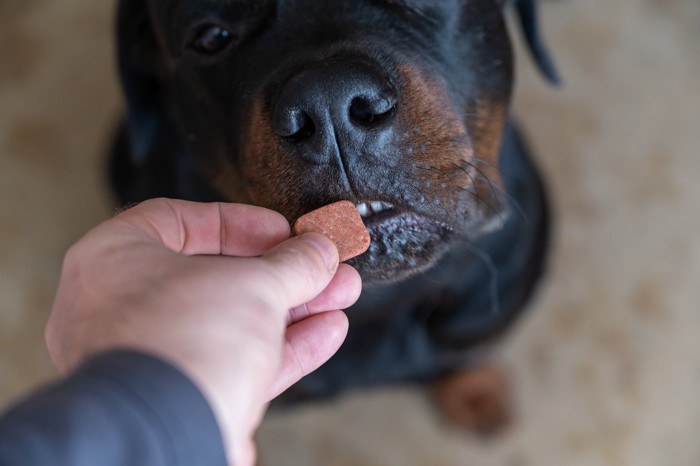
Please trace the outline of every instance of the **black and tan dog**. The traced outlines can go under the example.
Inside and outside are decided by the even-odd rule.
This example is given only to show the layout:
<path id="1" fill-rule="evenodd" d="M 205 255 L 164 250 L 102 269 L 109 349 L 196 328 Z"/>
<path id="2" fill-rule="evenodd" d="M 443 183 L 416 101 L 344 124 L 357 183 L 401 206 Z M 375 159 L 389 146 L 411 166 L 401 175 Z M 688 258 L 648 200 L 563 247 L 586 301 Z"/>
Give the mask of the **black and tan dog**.
<path id="1" fill-rule="evenodd" d="M 521 312 L 542 270 L 549 226 L 542 184 L 507 114 L 513 78 L 513 57 L 504 19 L 505 0 L 120 0 L 118 14 L 119 64 L 128 104 L 128 118 L 116 144 L 111 168 L 113 183 L 122 204 L 157 196 L 250 203 L 280 211 L 291 221 L 306 212 L 344 198 L 357 204 L 372 237 L 370 251 L 352 261 L 367 285 L 360 302 L 348 311 L 351 327 L 348 340 L 331 362 L 287 392 L 286 400 L 333 395 L 349 387 L 443 378 L 472 365 L 474 351 L 502 331 Z M 515 1 L 528 43 L 546 76 L 557 80 L 538 36 L 534 0 Z M 463 396 L 468 409 L 471 395 L 468 388 L 443 391 L 449 405 Z"/>

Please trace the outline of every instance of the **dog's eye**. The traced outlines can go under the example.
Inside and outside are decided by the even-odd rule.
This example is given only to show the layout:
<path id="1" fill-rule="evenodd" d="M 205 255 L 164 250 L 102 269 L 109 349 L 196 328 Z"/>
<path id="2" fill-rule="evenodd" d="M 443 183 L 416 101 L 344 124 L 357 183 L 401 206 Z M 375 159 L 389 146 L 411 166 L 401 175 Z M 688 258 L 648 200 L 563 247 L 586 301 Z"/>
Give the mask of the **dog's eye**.
<path id="1" fill-rule="evenodd" d="M 208 24 L 200 26 L 197 30 L 191 43 L 192 48 L 199 53 L 207 55 L 213 55 L 225 49 L 235 38 L 234 34 L 227 29 L 219 25 Z"/>

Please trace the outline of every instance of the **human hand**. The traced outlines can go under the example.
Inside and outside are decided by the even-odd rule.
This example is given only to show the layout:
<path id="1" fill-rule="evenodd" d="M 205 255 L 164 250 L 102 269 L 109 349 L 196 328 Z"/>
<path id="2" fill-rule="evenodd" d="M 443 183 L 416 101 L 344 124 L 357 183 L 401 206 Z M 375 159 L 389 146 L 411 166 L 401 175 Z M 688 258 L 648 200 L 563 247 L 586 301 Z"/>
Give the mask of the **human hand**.
<path id="1" fill-rule="evenodd" d="M 238 466 L 253 465 L 255 453 L 252 437 L 264 414 L 266 403 L 327 360 L 339 348 L 347 333 L 347 318 L 340 310 L 355 303 L 362 285 L 357 271 L 344 264 L 338 265 L 337 249 L 329 239 L 313 233 L 290 239 L 289 223 L 279 214 L 259 207 L 231 204 L 203 204 L 161 199 L 142 203 L 95 228 L 71 248 L 66 255 L 58 291 L 46 331 L 47 346 L 57 369 L 66 374 L 95 353 L 118 348 L 136 349 L 156 355 L 179 368 L 200 387 L 217 417 L 230 461 Z"/>

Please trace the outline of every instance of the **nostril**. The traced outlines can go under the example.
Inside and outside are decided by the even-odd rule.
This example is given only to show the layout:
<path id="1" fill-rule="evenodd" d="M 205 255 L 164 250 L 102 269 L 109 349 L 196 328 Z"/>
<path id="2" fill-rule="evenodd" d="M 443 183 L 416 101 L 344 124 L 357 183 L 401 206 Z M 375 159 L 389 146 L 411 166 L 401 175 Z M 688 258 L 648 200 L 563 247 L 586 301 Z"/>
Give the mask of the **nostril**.
<path id="1" fill-rule="evenodd" d="M 360 96 L 352 99 L 349 111 L 349 115 L 352 122 L 365 126 L 374 126 L 385 120 L 392 112 L 395 106 L 395 101 L 392 99 L 379 97 L 375 98 Z"/>
<path id="2" fill-rule="evenodd" d="M 316 126 L 313 120 L 306 112 L 299 111 L 294 121 L 293 131 L 288 135 L 285 138 L 294 142 L 300 142 L 310 138 L 316 133 Z"/>
<path id="3" fill-rule="evenodd" d="M 276 117 L 273 123 L 275 133 L 280 136 L 291 141 L 298 142 L 310 138 L 315 133 L 316 129 L 314 121 L 304 110 L 298 109 L 293 109 L 289 110 L 276 112 Z"/>

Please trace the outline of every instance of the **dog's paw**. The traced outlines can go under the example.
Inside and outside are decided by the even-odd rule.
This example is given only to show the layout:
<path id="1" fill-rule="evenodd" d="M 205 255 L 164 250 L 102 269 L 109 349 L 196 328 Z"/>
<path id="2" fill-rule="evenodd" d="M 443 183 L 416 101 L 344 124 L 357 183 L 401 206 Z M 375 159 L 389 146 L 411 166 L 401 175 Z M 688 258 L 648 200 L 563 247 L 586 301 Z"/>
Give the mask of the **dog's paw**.
<path id="1" fill-rule="evenodd" d="M 503 432 L 512 424 L 513 417 L 510 384 L 502 369 L 494 365 L 483 365 L 455 372 L 439 379 L 434 383 L 433 392 L 439 409 L 444 417 L 452 424 L 457 427 L 469 430 L 486 437 L 490 437 Z"/>

